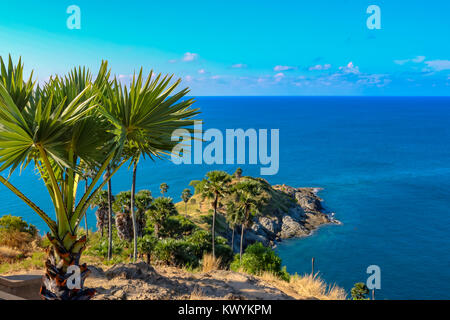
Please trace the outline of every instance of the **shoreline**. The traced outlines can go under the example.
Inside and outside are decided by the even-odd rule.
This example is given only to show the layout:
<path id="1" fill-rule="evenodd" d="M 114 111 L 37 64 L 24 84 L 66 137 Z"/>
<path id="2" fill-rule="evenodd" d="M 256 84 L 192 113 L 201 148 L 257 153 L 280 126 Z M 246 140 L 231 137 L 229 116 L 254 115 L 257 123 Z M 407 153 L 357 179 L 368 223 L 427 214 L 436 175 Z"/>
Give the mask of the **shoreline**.
<path id="1" fill-rule="evenodd" d="M 296 238 L 298 239 L 310 236 L 319 228 L 323 225 L 331 224 L 342 225 L 342 223 L 334 217 L 335 213 L 327 210 L 322 204 L 324 200 L 317 195 L 324 188 L 316 187 L 302 187 L 296 188 L 284 184 L 280 185 L 269 185 L 273 193 L 271 200 L 274 204 L 271 212 L 255 217 L 253 226 L 245 231 L 244 247 L 256 242 L 260 242 L 264 245 L 273 248 L 277 247 L 283 240 Z M 283 206 L 278 203 L 276 197 L 286 197 L 292 200 L 289 207 Z M 223 236 L 230 238 L 228 233 Z M 234 246 L 237 250 L 236 242 Z"/>

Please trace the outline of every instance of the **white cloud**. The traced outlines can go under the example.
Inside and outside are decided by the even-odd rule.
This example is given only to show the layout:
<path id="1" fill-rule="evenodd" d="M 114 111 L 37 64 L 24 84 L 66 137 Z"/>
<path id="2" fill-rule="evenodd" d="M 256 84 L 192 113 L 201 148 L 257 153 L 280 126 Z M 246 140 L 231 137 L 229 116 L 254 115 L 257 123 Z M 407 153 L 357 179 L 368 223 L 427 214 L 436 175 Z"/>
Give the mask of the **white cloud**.
<path id="1" fill-rule="evenodd" d="M 176 59 L 172 59 L 167 62 L 171 63 L 175 63 L 178 61 Z"/>
<path id="2" fill-rule="evenodd" d="M 237 68 L 235 69 L 243 68 L 247 68 L 247 65 L 245 64 L 240 63 L 232 65 L 232 68 Z"/>
<path id="3" fill-rule="evenodd" d="M 339 71 L 340 70 L 344 73 L 349 74 L 347 73 L 355 74 L 360 74 L 359 67 L 354 65 L 353 62 L 349 62 L 346 66 L 343 66 L 339 67 Z"/>
<path id="4" fill-rule="evenodd" d="M 318 64 L 319 65 L 311 66 L 309 69 L 310 71 L 315 70 L 327 70 L 331 68 L 331 64 L 326 64 L 322 65 Z"/>
<path id="5" fill-rule="evenodd" d="M 191 82 L 193 79 L 193 77 L 189 75 L 187 75 L 183 78 L 188 82 Z"/>
<path id="6" fill-rule="evenodd" d="M 276 65 L 278 66 L 275 66 L 273 70 L 276 71 L 285 71 L 292 70 L 296 69 L 296 67 L 290 66 Z"/>
<path id="7" fill-rule="evenodd" d="M 194 53 L 187 52 L 184 54 L 183 61 L 188 62 L 196 60 L 198 58 L 198 54 Z"/>
<path id="8" fill-rule="evenodd" d="M 450 60 L 434 60 L 430 61 L 425 61 L 425 63 L 427 66 L 435 71 L 437 71 L 450 70 Z"/>
<path id="9" fill-rule="evenodd" d="M 274 75 L 275 81 L 277 81 L 277 82 L 282 80 L 285 76 L 284 73 L 280 72 L 281 73 L 278 73 Z"/>
<path id="10" fill-rule="evenodd" d="M 205 74 L 206 73 L 205 69 L 199 69 L 198 72 L 200 74 Z"/>

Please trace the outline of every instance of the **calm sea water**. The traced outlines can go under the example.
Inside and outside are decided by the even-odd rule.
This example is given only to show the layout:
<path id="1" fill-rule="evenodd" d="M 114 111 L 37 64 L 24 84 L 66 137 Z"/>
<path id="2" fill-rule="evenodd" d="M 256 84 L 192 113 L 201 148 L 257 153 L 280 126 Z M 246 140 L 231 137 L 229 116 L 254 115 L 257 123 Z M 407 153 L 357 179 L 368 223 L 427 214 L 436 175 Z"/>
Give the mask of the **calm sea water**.
<path id="1" fill-rule="evenodd" d="M 344 224 L 322 227 L 310 238 L 285 241 L 277 249 L 289 272 L 310 273 L 312 256 L 316 258 L 316 267 L 327 282 L 333 282 L 349 290 L 355 282 L 363 282 L 367 279 L 366 268 L 370 265 L 378 265 L 381 269 L 381 288 L 376 294 L 379 299 L 450 299 L 450 98 L 404 98 L 264 97 L 208 98 L 198 98 L 197 106 L 201 108 L 204 129 L 215 128 L 223 130 L 227 128 L 280 128 L 280 169 L 277 175 L 264 177 L 272 183 L 283 183 L 294 186 L 321 187 L 325 205 Z M 231 165 L 189 165 L 177 166 L 169 162 L 143 161 L 138 168 L 138 189 L 150 189 L 156 196 L 160 182 L 167 182 L 170 186 L 169 195 L 179 202 L 181 192 L 191 180 L 201 178 L 208 170 L 223 169 L 231 173 L 238 167 Z M 15 175 L 11 180 L 44 209 L 51 213 L 50 200 L 41 181 L 37 180 L 32 171 L 26 170 L 21 176 Z M 45 228 L 37 216 L 4 187 L 0 186 L 1 215 L 10 213 L 22 216 L 45 232 Z M 125 168 L 113 178 L 113 192 L 130 189 L 131 176 Z M 259 166 L 243 166 L 244 174 L 259 175 Z M 96 218 L 90 210 L 88 223 L 94 228 Z"/>

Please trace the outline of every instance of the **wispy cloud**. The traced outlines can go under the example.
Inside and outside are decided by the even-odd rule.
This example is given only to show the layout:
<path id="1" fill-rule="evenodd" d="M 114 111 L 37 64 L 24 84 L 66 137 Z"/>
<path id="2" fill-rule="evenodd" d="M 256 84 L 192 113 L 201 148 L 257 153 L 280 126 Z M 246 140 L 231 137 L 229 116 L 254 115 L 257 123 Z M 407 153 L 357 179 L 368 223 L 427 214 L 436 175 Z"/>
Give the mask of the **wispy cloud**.
<path id="1" fill-rule="evenodd" d="M 323 70 L 327 70 L 331 68 L 331 64 L 326 64 L 322 65 L 318 64 L 310 67 L 309 68 L 310 71 L 317 70 L 321 71 Z"/>
<path id="2" fill-rule="evenodd" d="M 284 73 L 280 72 L 281 73 L 278 73 L 274 75 L 275 81 L 279 82 L 280 81 L 285 77 Z"/>
<path id="3" fill-rule="evenodd" d="M 415 63 L 419 63 L 423 62 L 426 58 L 425 56 L 416 56 L 415 58 L 409 59 L 398 60 L 394 60 L 394 64 L 395 63 L 399 65 L 403 65 L 411 62 Z"/>
<path id="4" fill-rule="evenodd" d="M 433 60 L 429 61 L 425 61 L 424 63 L 430 68 L 435 71 L 439 71 L 450 70 L 450 60 Z"/>
<path id="5" fill-rule="evenodd" d="M 237 69 L 247 68 L 247 65 L 242 63 L 236 63 L 238 64 L 234 64 L 230 67 Z"/>
<path id="6" fill-rule="evenodd" d="M 285 71 L 294 70 L 297 68 L 293 66 L 278 65 L 276 66 L 275 66 L 273 70 L 276 71 Z"/>
<path id="7" fill-rule="evenodd" d="M 182 60 L 186 62 L 188 62 L 196 60 L 198 58 L 198 54 L 196 53 L 186 52 L 184 55 L 184 56 Z"/>

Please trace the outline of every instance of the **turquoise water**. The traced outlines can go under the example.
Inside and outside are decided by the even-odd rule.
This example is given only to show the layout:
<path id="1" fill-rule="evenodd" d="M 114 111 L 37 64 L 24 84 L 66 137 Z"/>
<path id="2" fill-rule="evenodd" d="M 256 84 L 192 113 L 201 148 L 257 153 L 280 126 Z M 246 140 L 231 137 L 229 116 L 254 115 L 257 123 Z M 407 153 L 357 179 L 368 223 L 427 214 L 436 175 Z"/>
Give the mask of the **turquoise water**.
<path id="1" fill-rule="evenodd" d="M 283 183 L 294 186 L 321 187 L 325 205 L 344 224 L 322 227 L 310 238 L 285 241 L 277 249 L 289 272 L 310 273 L 311 257 L 316 258 L 316 267 L 327 282 L 333 282 L 349 290 L 355 282 L 366 282 L 366 267 L 377 264 L 381 269 L 381 288 L 376 294 L 379 299 L 450 299 L 450 98 L 410 98 L 260 97 L 212 98 L 200 97 L 197 104 L 203 111 L 204 128 L 256 128 L 280 128 L 280 169 L 277 175 L 264 177 L 272 183 Z M 139 188 L 149 188 L 156 196 L 160 182 L 167 182 L 170 186 L 169 195 L 179 201 L 181 192 L 191 180 L 200 178 L 211 169 L 223 169 L 232 173 L 238 165 L 175 165 L 169 162 L 158 162 L 145 161 L 140 164 L 137 183 Z M 28 170 L 20 176 L 15 175 L 11 180 L 44 209 L 51 213 L 50 201 L 42 182 L 30 177 L 35 174 Z M 21 216 L 45 230 L 38 217 L 4 187 L 0 185 L 0 198 L 3 208 L 0 215 L 10 213 Z M 115 193 L 129 188 L 132 176 L 124 169 L 113 178 L 113 189 Z M 259 175 L 259 166 L 243 165 L 244 174 Z M 95 226 L 95 217 L 91 210 L 89 214 L 89 226 Z"/>

